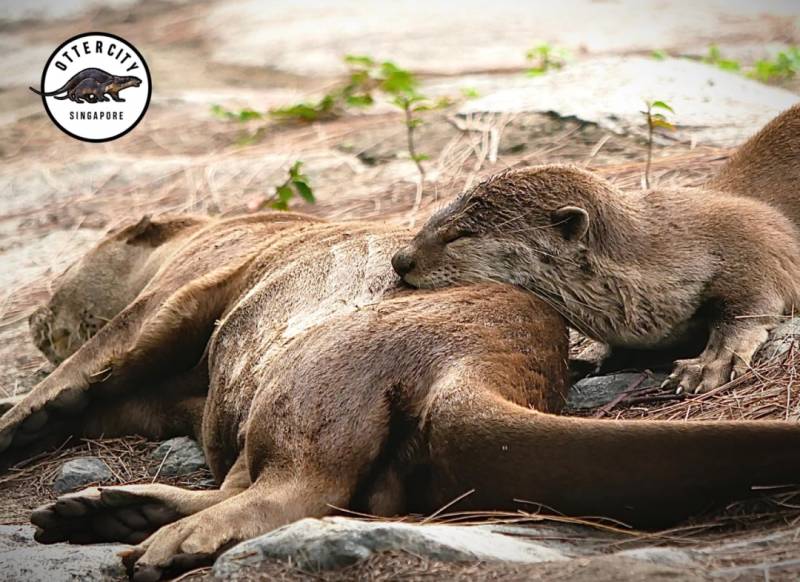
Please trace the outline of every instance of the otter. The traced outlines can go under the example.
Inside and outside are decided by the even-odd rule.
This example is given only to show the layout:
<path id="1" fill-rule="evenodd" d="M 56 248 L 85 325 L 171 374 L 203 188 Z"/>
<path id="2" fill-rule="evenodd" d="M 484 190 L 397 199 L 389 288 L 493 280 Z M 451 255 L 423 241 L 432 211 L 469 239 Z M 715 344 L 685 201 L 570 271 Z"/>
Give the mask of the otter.
<path id="1" fill-rule="evenodd" d="M 95 68 L 87 68 L 77 73 L 61 87 L 55 91 L 45 92 L 29 87 L 31 91 L 44 97 L 52 96 L 56 99 L 64 100 L 68 98 L 81 104 L 85 98 L 93 94 L 93 98 L 86 99 L 90 102 L 106 101 L 105 94 L 109 94 L 114 101 L 121 102 L 126 101 L 119 96 L 119 92 L 126 88 L 139 86 L 142 80 L 134 76 L 121 76 L 113 75 L 101 69 Z"/>
<path id="2" fill-rule="evenodd" d="M 86 102 L 91 103 L 103 102 L 110 100 L 104 95 L 109 94 L 116 102 L 123 102 L 126 100 L 119 97 L 119 91 L 126 88 L 139 85 L 140 81 L 135 78 L 128 78 L 122 81 L 110 81 L 106 83 L 99 83 L 95 80 L 89 78 L 82 81 L 73 89 L 69 91 L 68 95 L 70 99 L 78 103 Z"/>
<path id="3" fill-rule="evenodd" d="M 63 496 L 32 513 L 37 541 L 84 543 L 117 541 L 138 544 L 122 557 L 134 580 L 157 580 L 209 562 L 228 546 L 304 517 L 322 517 L 341 507 L 387 516 L 431 512 L 460 496 L 459 509 L 513 509 L 517 498 L 540 503 L 571 515 L 605 515 L 645 527 L 662 527 L 715 503 L 746 495 L 752 486 L 792 482 L 800 478 L 800 425 L 782 422 L 657 422 L 593 420 L 558 416 L 567 384 L 567 327 L 562 317 L 544 301 L 515 286 L 494 282 L 427 290 L 410 289 L 393 273 L 389 258 L 413 236 L 404 229 L 364 222 L 332 223 L 297 214 L 276 212 L 219 219 L 184 217 L 147 218 L 112 232 L 61 278 L 51 302 L 32 319 L 38 343 L 60 366 L 0 418 L 0 464 L 5 466 L 62 443 L 68 434 L 92 437 L 140 434 L 154 438 L 191 433 L 201 442 L 218 488 L 198 491 L 158 484 L 99 487 Z M 93 334 L 86 328 L 87 313 L 101 322 Z"/>
<path id="4" fill-rule="evenodd" d="M 392 257 L 395 270 L 408 284 L 422 288 L 491 280 L 516 284 L 531 291 L 559 311 L 577 330 L 618 350 L 693 349 L 692 357 L 678 360 L 663 387 L 686 393 L 706 392 L 743 374 L 773 326 L 800 307 L 800 204 L 798 200 L 800 180 L 800 105 L 782 114 L 741 147 L 716 178 L 700 189 L 654 189 L 642 192 L 623 191 L 593 173 L 572 166 L 550 165 L 507 171 L 486 179 L 429 219 L 409 245 Z"/>
<path id="5" fill-rule="evenodd" d="M 86 79 L 82 81 L 73 89 L 68 93 L 68 97 L 73 101 L 77 103 L 85 103 L 83 102 L 95 103 L 103 101 L 108 101 L 108 98 L 104 96 L 105 90 L 105 86 L 92 79 Z"/>

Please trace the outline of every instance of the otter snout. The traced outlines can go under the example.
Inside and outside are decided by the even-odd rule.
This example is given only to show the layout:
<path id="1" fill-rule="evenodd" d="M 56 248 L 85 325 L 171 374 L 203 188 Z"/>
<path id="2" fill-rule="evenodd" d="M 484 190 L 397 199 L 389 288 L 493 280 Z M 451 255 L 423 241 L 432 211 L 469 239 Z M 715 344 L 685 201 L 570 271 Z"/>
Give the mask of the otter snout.
<path id="1" fill-rule="evenodd" d="M 414 256 L 408 249 L 402 249 L 395 253 L 391 260 L 393 268 L 398 275 L 402 278 L 413 270 L 416 266 Z"/>

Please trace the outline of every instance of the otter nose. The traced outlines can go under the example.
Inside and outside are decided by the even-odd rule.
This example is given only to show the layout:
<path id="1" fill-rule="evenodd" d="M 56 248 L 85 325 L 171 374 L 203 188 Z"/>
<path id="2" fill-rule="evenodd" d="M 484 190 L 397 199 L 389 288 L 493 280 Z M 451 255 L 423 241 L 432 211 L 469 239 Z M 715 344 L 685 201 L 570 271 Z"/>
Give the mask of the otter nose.
<path id="1" fill-rule="evenodd" d="M 394 270 L 401 277 L 403 277 L 415 268 L 415 262 L 411 255 L 403 251 L 398 251 L 392 258 L 391 262 Z"/>

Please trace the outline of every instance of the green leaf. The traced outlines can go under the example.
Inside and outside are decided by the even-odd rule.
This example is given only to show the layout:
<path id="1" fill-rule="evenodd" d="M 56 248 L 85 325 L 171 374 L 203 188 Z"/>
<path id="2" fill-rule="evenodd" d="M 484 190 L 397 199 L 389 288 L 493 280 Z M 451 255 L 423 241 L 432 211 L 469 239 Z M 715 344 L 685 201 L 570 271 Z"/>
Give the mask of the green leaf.
<path id="1" fill-rule="evenodd" d="M 288 210 L 288 204 L 286 201 L 276 200 L 277 201 L 273 201 L 270 205 L 271 208 L 284 211 Z"/>
<path id="2" fill-rule="evenodd" d="M 300 170 L 304 162 L 298 160 L 294 162 L 294 164 L 290 167 L 289 172 L 290 178 L 295 179 L 300 175 Z"/>
<path id="3" fill-rule="evenodd" d="M 721 59 L 716 62 L 716 64 L 719 68 L 723 70 L 734 71 L 739 71 L 741 67 L 738 61 L 731 60 L 727 59 Z"/>
<path id="4" fill-rule="evenodd" d="M 552 52 L 552 48 L 548 43 L 542 43 L 527 51 L 526 56 L 527 60 L 532 60 L 536 58 L 546 58 Z"/>
<path id="5" fill-rule="evenodd" d="M 708 48 L 707 55 L 704 60 L 707 62 L 714 64 L 721 58 L 721 52 L 717 44 L 711 44 Z"/>
<path id="6" fill-rule="evenodd" d="M 480 96 L 480 93 L 473 87 L 462 87 L 460 90 L 463 96 L 468 99 L 476 98 Z"/>
<path id="7" fill-rule="evenodd" d="M 411 156 L 411 159 L 417 162 L 425 161 L 430 159 L 430 156 L 421 153 Z"/>
<path id="8" fill-rule="evenodd" d="M 347 55 L 343 58 L 345 63 L 351 65 L 357 65 L 365 67 L 372 67 L 375 65 L 375 61 L 371 57 L 364 55 Z"/>
<path id="9" fill-rule="evenodd" d="M 407 127 L 413 129 L 423 124 L 424 123 L 422 119 L 411 119 L 407 121 Z"/>
<path id="10" fill-rule="evenodd" d="M 241 122 L 245 122 L 254 119 L 260 119 L 263 117 L 261 113 L 251 109 L 246 108 L 241 110 L 238 114 L 238 120 Z"/>
<path id="11" fill-rule="evenodd" d="M 319 117 L 319 111 L 313 104 L 305 103 L 300 103 L 293 105 L 270 110 L 270 114 L 275 117 L 282 118 L 291 118 L 300 119 L 308 121 L 313 121 Z"/>
<path id="12" fill-rule="evenodd" d="M 307 202 L 312 204 L 316 202 L 314 195 L 310 186 L 304 181 L 296 180 L 292 182 L 299 195 Z"/>
<path id="13" fill-rule="evenodd" d="M 750 77 L 765 82 L 775 79 L 788 79 L 794 77 L 800 70 L 800 48 L 793 46 L 784 51 L 780 51 L 773 60 L 763 59 L 755 62 L 753 69 L 747 73 Z"/>
<path id="14" fill-rule="evenodd" d="M 674 114 L 674 110 L 667 103 L 663 101 L 657 100 L 658 101 L 653 101 L 651 104 L 651 108 L 654 109 L 658 108 L 667 110 L 668 111 Z"/>
<path id="15" fill-rule="evenodd" d="M 544 68 L 540 67 L 536 68 L 532 68 L 527 70 L 527 75 L 532 77 L 536 77 L 541 75 L 545 73 L 546 71 Z"/>
<path id="16" fill-rule="evenodd" d="M 400 68 L 392 62 L 387 61 L 382 63 L 380 72 L 382 80 L 381 85 L 381 89 L 385 92 L 394 95 L 414 95 L 418 82 L 414 75 L 408 71 Z"/>
<path id="17" fill-rule="evenodd" d="M 228 110 L 217 104 L 211 106 L 211 112 L 218 117 L 229 120 L 236 118 L 236 115 L 232 112 Z"/>
<path id="18" fill-rule="evenodd" d="M 294 191 L 292 189 L 287 183 L 284 184 L 276 188 L 276 194 L 278 201 L 286 203 L 292 199 L 294 195 Z"/>
<path id="19" fill-rule="evenodd" d="M 650 120 L 653 127 L 658 127 L 670 130 L 675 130 L 675 126 L 669 122 L 664 119 L 654 117 Z"/>
<path id="20" fill-rule="evenodd" d="M 656 60 L 664 60 L 668 58 L 669 54 L 665 51 L 660 49 L 657 49 L 652 51 L 650 57 Z"/>
<path id="21" fill-rule="evenodd" d="M 350 106 L 357 107 L 366 107 L 370 106 L 374 104 L 374 100 L 372 96 L 368 94 L 362 94 L 358 95 L 348 95 L 345 100 L 346 104 Z"/>

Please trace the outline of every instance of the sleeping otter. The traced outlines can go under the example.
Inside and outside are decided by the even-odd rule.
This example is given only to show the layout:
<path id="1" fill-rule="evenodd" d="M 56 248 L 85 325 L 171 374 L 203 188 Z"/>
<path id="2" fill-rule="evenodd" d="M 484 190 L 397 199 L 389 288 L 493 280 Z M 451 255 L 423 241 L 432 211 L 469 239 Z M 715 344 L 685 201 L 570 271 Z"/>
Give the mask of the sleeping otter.
<path id="1" fill-rule="evenodd" d="M 579 331 L 614 348 L 646 350 L 691 346 L 699 338 L 706 346 L 698 356 L 679 360 L 665 384 L 681 392 L 706 392 L 744 373 L 773 326 L 800 307 L 800 261 L 798 169 L 800 165 L 800 104 L 785 112 L 739 149 L 717 178 L 701 189 L 622 191 L 593 173 L 570 166 L 550 165 L 505 172 L 485 180 L 431 218 L 409 244 L 392 258 L 396 272 L 415 287 L 436 288 L 454 283 L 494 280 L 516 284 L 528 289 L 559 311 Z"/>

